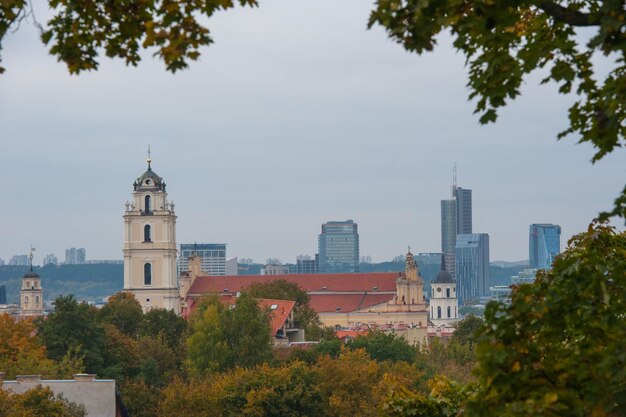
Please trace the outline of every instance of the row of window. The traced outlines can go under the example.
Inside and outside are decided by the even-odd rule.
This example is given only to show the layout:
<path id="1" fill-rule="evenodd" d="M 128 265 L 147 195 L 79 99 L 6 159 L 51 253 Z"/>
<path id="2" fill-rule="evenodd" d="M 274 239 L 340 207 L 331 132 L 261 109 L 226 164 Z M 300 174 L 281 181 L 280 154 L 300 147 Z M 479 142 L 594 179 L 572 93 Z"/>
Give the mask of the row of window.
<path id="1" fill-rule="evenodd" d="M 452 315 L 452 311 L 451 306 L 447 306 L 447 318 L 452 318 L 456 318 L 456 307 L 455 305 L 454 312 L 454 317 Z M 442 310 L 441 306 L 437 306 L 437 314 L 436 318 L 441 319 L 442 317 Z M 434 317 L 434 307 L 431 306 L 431 316 Z"/>
<path id="2" fill-rule="evenodd" d="M 35 296 L 35 305 L 38 306 L 39 306 L 40 301 L 40 297 L 39 296 Z M 27 304 L 29 303 L 29 298 L 30 297 L 26 296 L 24 298 L 24 303 Z"/>

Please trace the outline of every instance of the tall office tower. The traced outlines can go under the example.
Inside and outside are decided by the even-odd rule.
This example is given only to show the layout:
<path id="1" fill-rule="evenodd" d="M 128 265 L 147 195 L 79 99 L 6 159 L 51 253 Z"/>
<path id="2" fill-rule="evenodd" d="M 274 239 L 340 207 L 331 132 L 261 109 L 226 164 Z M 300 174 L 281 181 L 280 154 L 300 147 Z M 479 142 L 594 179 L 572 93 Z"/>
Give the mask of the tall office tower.
<path id="1" fill-rule="evenodd" d="M 457 228 L 456 211 L 456 199 L 451 199 L 449 200 L 441 200 L 441 231 L 442 251 L 444 255 L 446 265 L 448 265 L 448 271 L 454 279 L 455 273 L 454 261 L 455 253 L 455 249 L 457 233 L 456 232 Z"/>
<path id="2" fill-rule="evenodd" d="M 57 257 L 54 254 L 50 254 L 45 256 L 43 261 L 43 265 L 54 264 L 52 265 L 57 265 L 58 263 Z"/>
<path id="3" fill-rule="evenodd" d="M 561 227 L 553 224 L 531 224 L 529 230 L 529 262 L 531 268 L 546 269 L 550 269 L 554 259 L 560 252 L 560 245 Z"/>
<path id="4" fill-rule="evenodd" d="M 65 250 L 65 264 L 84 264 L 86 261 L 86 252 L 84 248 L 72 248 L 74 247 Z"/>
<path id="5" fill-rule="evenodd" d="M 457 186 L 455 190 L 456 210 L 457 234 L 472 234 L 472 191 L 468 189 L 464 189 Z"/>
<path id="6" fill-rule="evenodd" d="M 472 190 L 456 187 L 456 168 L 455 166 L 454 180 L 451 199 L 441 200 L 441 231 L 442 251 L 444 254 L 446 265 L 448 265 L 448 272 L 455 278 L 455 248 L 457 235 L 462 234 L 472 234 Z"/>
<path id="7" fill-rule="evenodd" d="M 489 235 L 482 233 L 476 233 L 472 234 L 461 234 L 457 236 L 455 256 L 457 291 L 460 305 L 470 300 L 474 300 L 478 301 L 481 297 L 485 297 L 489 296 Z"/>
<path id="8" fill-rule="evenodd" d="M 322 231 L 318 238 L 319 266 L 320 273 L 347 272 L 358 272 L 359 268 L 359 237 L 357 224 L 352 220 L 344 221 L 330 221 L 322 225 Z"/>
<path id="9" fill-rule="evenodd" d="M 201 268 L 203 272 L 213 276 L 222 276 L 226 275 L 226 244 L 218 243 L 205 243 L 201 244 L 180 244 L 180 255 L 178 259 L 178 270 L 179 274 L 188 270 L 189 268 L 189 257 L 195 252 L 201 259 Z"/>

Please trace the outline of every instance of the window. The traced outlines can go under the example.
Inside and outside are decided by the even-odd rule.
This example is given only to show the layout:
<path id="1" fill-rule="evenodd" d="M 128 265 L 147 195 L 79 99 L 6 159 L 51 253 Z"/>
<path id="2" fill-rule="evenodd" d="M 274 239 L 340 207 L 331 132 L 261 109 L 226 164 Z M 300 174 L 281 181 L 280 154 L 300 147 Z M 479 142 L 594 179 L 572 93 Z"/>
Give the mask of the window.
<path id="1" fill-rule="evenodd" d="M 441 308 L 439 305 L 437 308 L 437 318 L 441 318 L 442 312 L 441 313 Z"/>
<path id="2" fill-rule="evenodd" d="M 450 298 L 450 288 L 446 288 L 446 297 L 449 298 Z"/>
<path id="3" fill-rule="evenodd" d="M 144 263 L 144 285 L 152 285 L 152 267 L 150 263 L 146 263 L 145 265 Z"/>
<path id="4" fill-rule="evenodd" d="M 145 198 L 145 212 L 150 212 L 151 210 L 151 199 L 150 195 L 146 195 Z"/>
<path id="5" fill-rule="evenodd" d="M 151 242 L 151 226 L 149 225 L 145 225 L 144 228 L 144 242 Z"/>
<path id="6" fill-rule="evenodd" d="M 36 306 L 39 306 L 39 296 L 36 296 L 35 302 Z"/>
<path id="7" fill-rule="evenodd" d="M 447 308 L 447 317 L 450 318 L 451 318 L 451 308 L 449 305 Z"/>
<path id="8" fill-rule="evenodd" d="M 24 300 L 25 304 L 28 304 L 29 303 L 29 299 L 28 296 L 25 296 Z"/>

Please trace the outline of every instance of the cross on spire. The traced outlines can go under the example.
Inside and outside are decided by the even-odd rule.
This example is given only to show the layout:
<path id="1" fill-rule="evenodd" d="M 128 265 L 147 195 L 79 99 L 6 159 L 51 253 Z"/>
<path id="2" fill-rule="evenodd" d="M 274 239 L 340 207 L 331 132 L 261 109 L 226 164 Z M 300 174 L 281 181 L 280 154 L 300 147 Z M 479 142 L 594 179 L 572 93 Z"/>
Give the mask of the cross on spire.
<path id="1" fill-rule="evenodd" d="M 147 150 L 148 156 L 147 160 L 148 166 L 149 171 L 151 168 L 151 160 L 152 162 L 151 156 L 151 152 L 150 145 L 148 145 L 148 152 Z"/>
<path id="2" fill-rule="evenodd" d="M 34 258 L 33 252 L 35 251 L 35 247 L 34 249 L 31 243 L 29 256 L 30 270 L 32 273 L 33 269 L 33 256 Z"/>

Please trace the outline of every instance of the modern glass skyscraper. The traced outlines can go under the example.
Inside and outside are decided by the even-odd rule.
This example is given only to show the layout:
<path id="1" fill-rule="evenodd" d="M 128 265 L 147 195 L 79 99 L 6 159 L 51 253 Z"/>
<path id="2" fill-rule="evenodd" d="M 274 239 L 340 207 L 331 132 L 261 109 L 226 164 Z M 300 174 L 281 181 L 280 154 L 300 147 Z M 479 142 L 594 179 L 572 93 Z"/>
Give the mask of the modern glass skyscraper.
<path id="1" fill-rule="evenodd" d="M 178 273 L 180 273 L 188 270 L 189 266 L 189 257 L 195 252 L 201 259 L 201 265 L 202 271 L 214 276 L 222 276 L 226 275 L 226 244 L 208 244 L 180 244 L 180 254 L 178 260 Z"/>
<path id="2" fill-rule="evenodd" d="M 344 272 L 358 272 L 359 268 L 359 237 L 357 224 L 352 220 L 344 221 L 330 221 L 322 225 L 322 231 L 318 238 L 319 260 L 319 269 L 321 273 Z"/>
<path id="3" fill-rule="evenodd" d="M 453 199 L 441 200 L 441 232 L 442 250 L 449 273 L 454 277 L 455 275 L 455 248 L 458 234 L 472 234 L 472 191 L 464 188 L 453 186 Z"/>
<path id="4" fill-rule="evenodd" d="M 489 296 L 489 281 L 490 277 L 489 270 L 489 235 L 484 233 L 477 233 L 473 234 L 458 234 L 456 243 L 455 260 L 457 288 L 457 292 L 460 306 L 468 300 L 477 300 L 483 297 Z"/>
<path id="5" fill-rule="evenodd" d="M 550 269 L 554 259 L 560 252 L 560 245 L 561 227 L 553 224 L 531 224 L 529 230 L 529 262 L 531 268 L 546 269 Z"/>
<path id="6" fill-rule="evenodd" d="M 456 206 L 456 214 L 457 234 L 472 234 L 472 191 L 468 189 L 464 189 L 460 187 L 456 187 L 454 194 L 455 194 Z"/>

